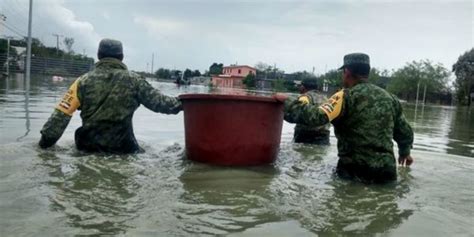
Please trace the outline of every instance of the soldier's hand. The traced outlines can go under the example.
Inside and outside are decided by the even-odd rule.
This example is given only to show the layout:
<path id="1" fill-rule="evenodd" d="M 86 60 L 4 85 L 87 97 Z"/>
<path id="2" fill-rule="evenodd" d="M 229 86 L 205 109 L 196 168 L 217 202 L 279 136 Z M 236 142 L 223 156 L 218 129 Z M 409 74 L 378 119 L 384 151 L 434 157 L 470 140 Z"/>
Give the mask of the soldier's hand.
<path id="1" fill-rule="evenodd" d="M 409 154 L 408 156 L 400 157 L 399 157 L 398 161 L 399 165 L 408 167 L 409 166 L 413 163 L 413 159 Z"/>
<path id="2" fill-rule="evenodd" d="M 289 96 L 279 93 L 277 93 L 272 96 L 276 101 L 281 102 L 283 103 L 288 97 Z"/>

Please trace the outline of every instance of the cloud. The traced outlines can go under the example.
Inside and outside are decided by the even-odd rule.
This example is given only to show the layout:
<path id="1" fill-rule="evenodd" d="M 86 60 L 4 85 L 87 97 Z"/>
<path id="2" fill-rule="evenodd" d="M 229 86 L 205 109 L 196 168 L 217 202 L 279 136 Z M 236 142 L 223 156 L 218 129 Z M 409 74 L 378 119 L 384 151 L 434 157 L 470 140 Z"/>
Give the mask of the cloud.
<path id="1" fill-rule="evenodd" d="M 47 45 L 52 46 L 56 46 L 56 38 L 51 34 L 58 34 L 67 37 L 71 37 L 75 39 L 75 43 L 72 48 L 81 53 L 84 49 L 89 55 L 95 55 L 98 43 L 102 36 L 96 32 L 92 23 L 88 21 L 79 19 L 74 12 L 65 6 L 65 0 L 43 0 L 33 2 L 33 16 L 32 33 L 33 37 L 38 38 Z M 29 5 L 29 1 L 25 0 L 5 0 L 4 7 L 10 14 L 9 19 L 15 23 L 15 27 L 19 29 L 26 34 L 27 30 L 27 20 Z"/>
<path id="2" fill-rule="evenodd" d="M 143 26 L 147 31 L 151 35 L 159 37 L 163 37 L 167 35 L 174 35 L 182 33 L 186 30 L 189 30 L 185 23 L 180 21 L 167 19 L 162 19 L 153 17 L 145 16 L 135 16 L 133 20 L 136 24 Z"/>
<path id="3" fill-rule="evenodd" d="M 36 6 L 37 9 L 36 14 L 38 15 L 42 14 L 45 21 L 52 23 L 56 26 L 55 28 L 56 32 L 50 32 L 53 33 L 57 33 L 69 37 L 75 38 L 76 45 L 75 49 L 82 47 L 90 53 L 95 52 L 99 41 L 100 41 L 101 37 L 95 30 L 93 25 L 90 22 L 78 19 L 74 12 L 64 6 L 64 0 L 45 0 L 36 2 L 38 6 Z"/>
<path id="4" fill-rule="evenodd" d="M 110 20 L 111 18 L 110 14 L 106 11 L 102 13 L 102 17 L 106 20 Z"/>

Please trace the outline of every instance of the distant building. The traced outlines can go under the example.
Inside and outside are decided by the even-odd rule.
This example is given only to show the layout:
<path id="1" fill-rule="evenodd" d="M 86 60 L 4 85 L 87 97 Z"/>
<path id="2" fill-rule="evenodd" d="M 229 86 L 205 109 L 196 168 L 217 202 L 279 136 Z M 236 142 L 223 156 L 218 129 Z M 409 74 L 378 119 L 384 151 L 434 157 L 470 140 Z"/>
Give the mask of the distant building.
<path id="1" fill-rule="evenodd" d="M 213 76 L 212 79 L 212 83 L 214 86 L 221 87 L 239 88 L 243 88 L 243 80 L 248 74 L 252 73 L 256 76 L 256 69 L 252 67 L 245 65 L 233 65 L 229 66 L 223 67 L 223 74 L 217 76 Z"/>

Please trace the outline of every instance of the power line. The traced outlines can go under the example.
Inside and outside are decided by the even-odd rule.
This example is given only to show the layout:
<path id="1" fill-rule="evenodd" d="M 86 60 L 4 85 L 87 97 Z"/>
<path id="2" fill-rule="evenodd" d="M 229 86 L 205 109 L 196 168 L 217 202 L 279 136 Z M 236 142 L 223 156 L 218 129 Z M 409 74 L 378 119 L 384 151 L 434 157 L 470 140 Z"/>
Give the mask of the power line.
<path id="1" fill-rule="evenodd" d="M 4 12 L 5 13 L 9 13 L 8 16 L 8 17 L 12 18 L 13 17 L 21 20 L 21 22 L 27 22 L 27 18 L 24 17 L 25 13 L 20 10 L 16 10 L 15 8 L 10 8 L 10 6 L 11 5 L 7 4 L 6 5 L 2 7 L 2 9 Z"/>
<path id="2" fill-rule="evenodd" d="M 25 37 L 25 35 L 21 33 L 9 26 L 5 23 L 4 22 L 0 22 L 0 24 L 1 24 L 11 31 L 12 32 L 23 38 Z"/>
<path id="3" fill-rule="evenodd" d="M 18 23 L 22 26 L 26 25 L 28 21 L 28 19 L 24 17 L 27 13 L 26 14 L 22 11 L 14 7 L 13 7 L 12 3 L 8 4 L 5 4 L 5 5 L 1 7 L 1 9 L 5 15 L 6 15 L 9 20 L 10 27 L 16 28 L 18 31 L 18 29 L 22 29 L 24 27 L 18 27 L 17 23 Z M 15 3 L 17 2 L 15 1 L 10 1 Z"/>
<path id="4" fill-rule="evenodd" d="M 16 25 L 11 24 L 11 22 L 4 21 L 3 23 L 8 25 L 9 27 L 14 29 L 15 30 L 19 32 L 24 32 L 26 31 L 22 30 L 23 29 L 15 26 Z"/>

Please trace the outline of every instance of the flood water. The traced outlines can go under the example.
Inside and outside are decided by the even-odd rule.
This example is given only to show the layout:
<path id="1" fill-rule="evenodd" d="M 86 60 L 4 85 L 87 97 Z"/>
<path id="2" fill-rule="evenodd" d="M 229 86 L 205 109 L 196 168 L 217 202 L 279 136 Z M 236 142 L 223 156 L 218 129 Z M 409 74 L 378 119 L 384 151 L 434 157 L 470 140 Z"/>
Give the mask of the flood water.
<path id="1" fill-rule="evenodd" d="M 336 140 L 332 132 L 330 146 L 292 144 L 293 125 L 284 122 L 279 156 L 274 164 L 262 167 L 240 168 L 216 167 L 184 160 L 184 136 L 183 113 L 176 115 L 156 114 L 142 107 L 137 110 L 133 121 L 136 136 L 146 153 L 128 156 L 88 154 L 77 151 L 74 145 L 74 130 L 80 126 L 79 113 L 75 114 L 65 133 L 54 148 L 43 151 L 37 147 L 40 130 L 71 81 L 53 82 L 50 78 L 36 77 L 32 79 L 30 92 L 25 92 L 21 75 L 8 80 L 0 79 L 0 236 L 60 236 L 93 235 L 154 236 L 310 236 L 474 236 L 474 109 L 432 106 L 420 107 L 405 105 L 405 113 L 415 131 L 415 144 L 412 152 L 415 162 L 411 168 L 399 168 L 397 182 L 386 185 L 367 185 L 340 179 L 333 174 L 337 159 Z M 167 95 L 187 93 L 205 93 L 209 88 L 201 86 L 176 87 L 173 83 L 151 83 Z"/>

